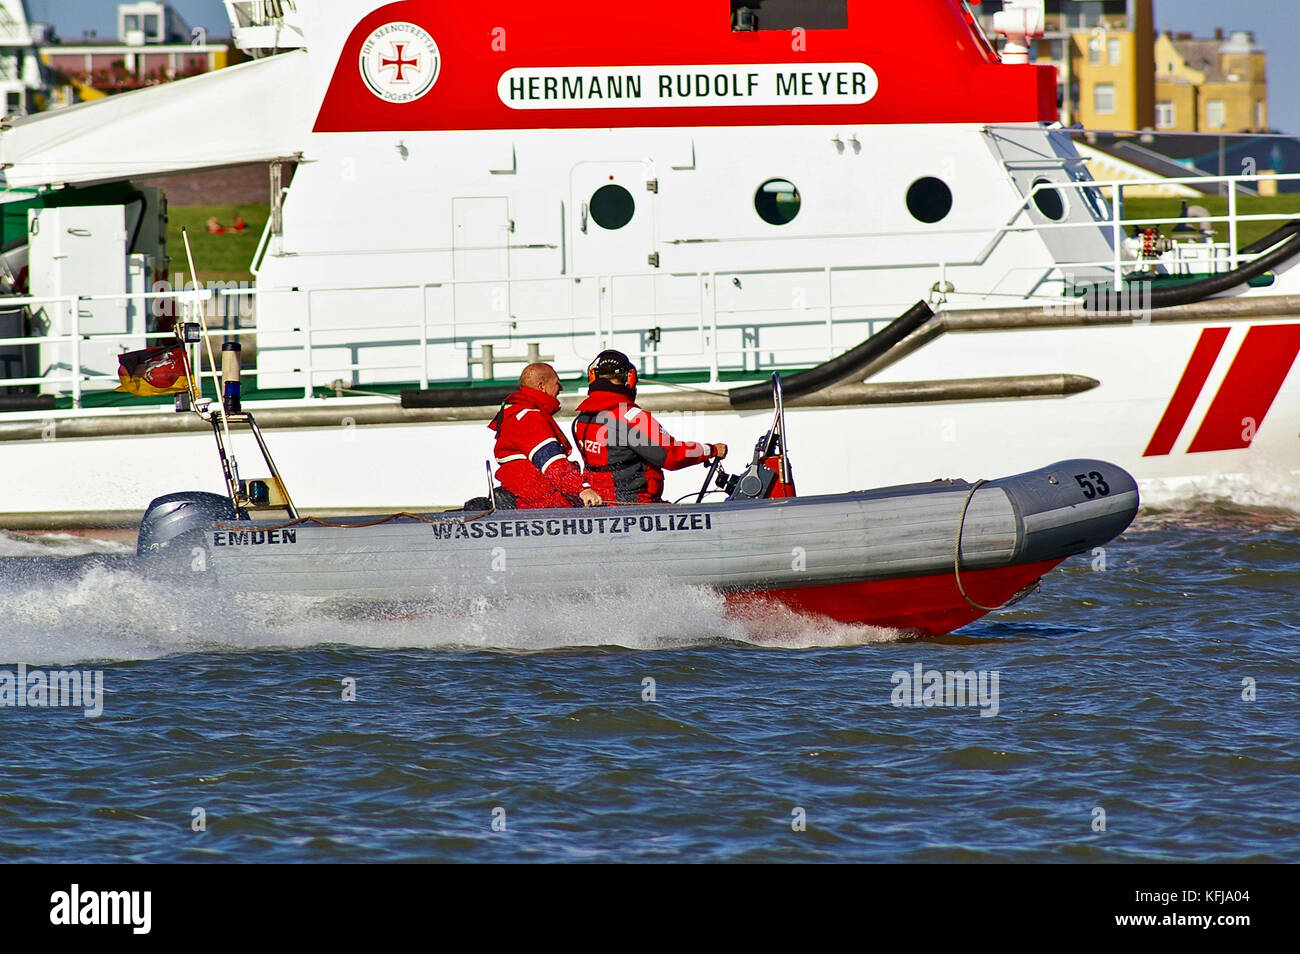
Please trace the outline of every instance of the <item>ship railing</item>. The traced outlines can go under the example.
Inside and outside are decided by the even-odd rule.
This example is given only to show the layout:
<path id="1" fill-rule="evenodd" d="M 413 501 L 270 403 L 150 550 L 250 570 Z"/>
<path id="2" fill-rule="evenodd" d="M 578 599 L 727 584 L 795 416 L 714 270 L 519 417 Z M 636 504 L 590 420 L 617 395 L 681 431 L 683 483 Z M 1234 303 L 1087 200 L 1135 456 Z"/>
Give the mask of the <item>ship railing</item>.
<path id="1" fill-rule="evenodd" d="M 295 0 L 224 0 L 233 27 L 240 28 L 272 26 L 278 21 L 282 21 L 287 16 L 295 16 L 297 12 Z"/>
<path id="2" fill-rule="evenodd" d="M 1017 205 L 999 234 L 1095 229 L 1099 221 L 1107 223 L 1113 256 L 1105 261 L 1057 261 L 1057 268 L 1063 275 L 1072 269 L 1108 268 L 1115 291 L 1123 291 L 1126 271 L 1154 264 L 1207 264 L 1200 249 L 1212 250 L 1208 264 L 1231 270 L 1259 255 L 1241 255 L 1239 236 L 1241 223 L 1250 222 L 1286 222 L 1297 218 L 1297 213 L 1279 212 L 1241 215 L 1239 201 L 1242 187 L 1262 181 L 1273 183 L 1300 181 L 1300 173 L 1265 175 L 1192 176 L 1171 178 L 1053 181 L 1038 182 Z M 1227 213 L 1166 218 L 1128 218 L 1123 215 L 1125 190 L 1172 186 L 1203 186 L 1221 183 L 1227 194 Z M 1227 225 L 1227 242 L 1179 242 L 1170 253 L 1152 258 L 1142 258 L 1126 253 L 1126 230 L 1167 225 L 1186 225 L 1199 227 L 1221 222 Z M 1089 192 L 1107 190 L 1111 193 L 1106 214 L 1090 222 L 1040 222 L 1026 221 L 1039 193 L 1074 189 L 1085 202 Z M 1008 271 L 1019 271 L 1021 267 L 1014 266 Z"/>
<path id="3" fill-rule="evenodd" d="M 8 378 L 9 363 L 0 363 L 0 388 L 36 386 L 69 394 L 79 408 L 84 391 L 116 382 L 115 369 L 87 367 L 82 350 L 86 344 L 117 341 L 122 351 L 171 338 L 170 332 L 132 330 L 84 333 L 80 314 L 86 302 L 120 300 L 139 306 L 157 298 L 201 304 L 213 320 L 208 333 L 218 338 L 256 338 L 258 326 L 245 327 L 240 319 L 262 295 L 302 295 L 304 318 L 294 330 L 261 327 L 262 332 L 296 342 L 267 349 L 293 352 L 293 371 L 260 369 L 250 361 L 243 374 L 255 380 L 264 372 L 280 377 L 301 375 L 303 397 L 312 398 L 323 376 L 348 375 L 352 384 L 451 381 L 472 378 L 470 365 L 449 372 L 447 345 L 468 345 L 467 362 L 476 343 L 508 348 L 533 339 L 556 354 L 562 374 L 582 369 L 591 355 L 619 340 L 619 347 L 639 335 L 640 347 L 624 347 L 650 375 L 655 369 L 707 371 L 708 386 L 717 385 L 723 372 L 763 372 L 765 363 L 786 367 L 826 360 L 872 334 L 911 301 L 864 300 L 861 293 L 837 296 L 835 277 L 851 273 L 873 273 L 896 265 L 865 264 L 685 272 L 665 276 L 634 273 L 402 283 L 373 286 L 346 285 L 288 290 L 247 288 L 0 299 L 0 309 L 26 308 L 43 315 L 51 334 L 0 339 L 0 348 L 64 344 L 55 361 L 41 359 L 50 374 Z M 1246 222 L 1291 221 L 1289 213 L 1239 214 L 1238 187 L 1258 176 L 1194 177 L 1178 179 L 1049 181 L 1037 185 L 1007 215 L 980 256 L 971 260 L 909 263 L 913 275 L 936 276 L 940 289 L 954 270 L 986 262 L 999 240 L 1017 232 L 1109 228 L 1114 254 L 1106 259 L 1037 262 L 1007 266 L 1000 280 L 973 292 L 965 289 L 952 295 L 1015 299 L 1043 304 L 1066 301 L 1074 271 L 1111 269 L 1119 292 L 1126 274 L 1156 264 L 1175 269 L 1226 270 L 1256 257 L 1240 254 L 1239 227 Z M 1228 213 L 1187 218 L 1123 218 L 1125 189 L 1221 181 L 1227 185 Z M 405 291 L 419 298 L 396 310 L 402 317 L 382 325 L 316 321 L 317 296 L 329 292 Z M 1123 241 L 1129 228 L 1226 222 L 1228 242 L 1178 244 L 1172 252 L 1151 260 L 1130 254 Z M 1095 209 L 1092 222 L 1026 222 L 1036 194 L 1047 189 L 1112 190 L 1109 208 Z M 727 284 L 775 275 L 822 288 L 810 306 L 777 308 L 747 298 L 723 304 L 719 291 Z M 655 281 L 663 278 L 693 283 L 674 305 L 653 311 L 615 311 L 611 290 L 618 281 Z M 430 306 L 473 287 L 505 290 L 506 314 L 475 318 Z M 386 361 L 339 360 L 339 336 L 347 336 L 359 347 L 409 347 L 415 354 L 400 353 Z M 529 285 L 560 285 L 568 290 L 550 309 L 535 305 L 514 314 L 510 303 L 524 296 Z M 787 341 L 777 347 L 758 337 L 758 329 L 785 329 Z M 1299 180 L 1300 173 L 1267 177 L 1274 182 Z M 575 288 L 596 288 L 580 302 Z M 1060 282 L 1061 295 L 1042 292 Z M 503 354 L 497 364 L 520 360 Z M 948 229 L 969 236 L 971 229 Z"/>
<path id="4" fill-rule="evenodd" d="M 721 332 L 744 335 L 745 315 L 773 312 L 771 306 L 721 308 L 716 296 L 721 281 L 735 281 L 762 271 L 672 272 L 671 279 L 694 282 L 694 307 L 614 314 L 607 298 L 598 291 L 594 309 L 583 310 L 575 299 L 574 288 L 585 283 L 608 289 L 617 281 L 665 278 L 638 273 L 367 285 L 362 289 L 352 286 L 318 287 L 302 291 L 305 305 L 300 330 L 304 397 L 312 394 L 312 382 L 324 375 L 399 369 L 418 374 L 419 386 L 427 388 L 432 378 L 428 355 L 430 345 L 476 342 L 516 344 L 532 339 L 586 343 L 584 350 L 558 360 L 561 371 L 584 369 L 591 356 L 609 345 L 615 337 L 641 336 L 642 348 L 621 347 L 633 358 L 644 359 L 643 376 L 649 376 L 663 362 L 708 372 L 708 385 L 718 384 L 722 370 L 763 373 L 762 355 L 774 351 L 772 344 L 719 345 Z M 858 342 L 859 336 L 846 330 L 860 326 L 864 338 L 893 318 L 867 315 L 863 301 L 855 304 L 856 315 L 836 317 L 831 289 L 834 266 L 774 269 L 782 275 L 803 274 L 824 285 L 825 303 L 803 309 L 810 317 L 785 319 L 783 326 L 818 332 L 804 344 L 780 347 L 782 365 L 821 362 Z M 527 284 L 553 285 L 563 282 L 567 291 L 560 311 L 470 319 L 451 313 L 439 316 L 430 324 L 429 293 L 468 288 L 507 289 L 503 305 L 509 313 L 513 292 Z M 419 322 L 389 322 L 352 328 L 332 323 L 323 328 L 314 320 L 315 296 L 356 291 L 418 293 Z M 418 347 L 421 360 L 396 365 L 367 362 L 320 364 L 313 351 L 340 349 L 340 343 L 318 343 L 317 335 L 337 335 L 352 331 L 365 332 L 365 345 L 409 345 Z M 689 335 L 695 339 L 695 347 L 659 348 L 654 332 L 673 331 L 679 342 Z M 404 340 L 374 340 L 376 331 L 408 332 Z M 496 365 L 524 359 L 497 357 Z M 286 294 L 269 288 L 264 294 Z"/>
<path id="5" fill-rule="evenodd" d="M 224 0 L 234 42 L 242 50 L 249 52 L 265 50 L 281 50 L 302 47 L 305 43 L 299 14 L 295 0 Z"/>
<path id="6" fill-rule="evenodd" d="M 53 328 L 63 326 L 67 331 L 17 337 L 0 338 L 0 349 L 35 347 L 45 345 L 66 346 L 68 350 L 44 362 L 51 370 L 46 375 L 9 377 L 7 362 L 0 363 L 0 388 L 38 387 L 70 395 L 74 407 L 80 408 L 85 390 L 99 390 L 93 385 L 119 382 L 117 373 L 93 371 L 83 363 L 83 349 L 89 344 L 100 342 L 116 343 L 122 351 L 174 341 L 176 336 L 173 330 L 160 331 L 120 330 L 101 332 L 82 332 L 82 306 L 87 303 L 121 301 L 129 306 L 151 301 L 175 302 L 177 315 L 187 302 L 193 307 L 203 308 L 207 317 L 222 318 L 229 314 L 229 307 L 213 306 L 220 296 L 250 295 L 250 289 L 229 290 L 218 289 L 215 296 L 201 290 L 66 296 L 24 296 L 0 297 L 0 310 L 26 309 Z M 210 338 L 235 339 L 258 334 L 256 327 L 220 326 L 213 323 L 206 332 Z M 192 358 L 201 367 L 203 358 L 196 350 Z M 256 377 L 256 367 L 244 371 L 246 376 Z"/>
<path id="7" fill-rule="evenodd" d="M 0 339 L 0 347 L 24 347 L 45 344 L 67 344 L 71 347 L 70 366 L 67 374 L 53 374 L 36 377 L 7 377 L 8 365 L 3 368 L 6 375 L 0 382 L 4 387 L 19 387 L 53 385 L 67 385 L 72 394 L 76 405 L 80 406 L 82 378 L 80 372 L 80 345 L 82 338 L 77 332 L 78 315 L 77 296 L 50 298 L 24 296 L 0 299 L 4 310 L 21 309 L 33 309 L 45 313 L 52 326 L 59 316 L 66 315 L 71 328 L 67 334 L 58 334 Z"/>
<path id="8" fill-rule="evenodd" d="M 708 372 L 708 383 L 718 383 L 724 357 L 736 357 L 727 370 L 760 370 L 758 357 L 773 348 L 756 345 L 724 348 L 716 346 L 727 316 L 744 316 L 746 312 L 771 311 L 763 308 L 719 308 L 714 295 L 720 274 L 730 278 L 734 273 L 673 273 L 673 278 L 695 282 L 695 308 L 647 312 L 608 313 L 601 298 L 594 309 L 579 309 L 572 289 L 581 282 L 608 283 L 621 278 L 646 279 L 641 273 L 449 282 L 396 283 L 364 287 L 365 291 L 406 291 L 419 293 L 420 322 L 388 322 L 352 329 L 334 324 L 321 328 L 313 318 L 313 299 L 318 294 L 363 290 L 353 286 L 321 287 L 303 292 L 302 363 L 305 396 L 312 395 L 312 380 L 331 374 L 404 370 L 417 376 L 421 387 L 428 387 L 434 376 L 429 361 L 429 347 L 450 343 L 521 343 L 530 339 L 589 343 L 586 349 L 593 356 L 617 335 L 637 334 L 644 338 L 671 319 L 681 322 L 670 329 L 695 337 L 695 347 L 670 349 L 657 347 L 625 348 L 629 355 L 656 366 L 664 361 L 688 364 Z M 561 311 L 503 317 L 465 318 L 454 315 L 438 316 L 433 325 L 429 320 L 429 293 L 472 287 L 517 289 L 521 284 L 563 282 L 568 291 Z M 317 342 L 318 335 L 336 335 L 354 330 L 368 335 L 363 346 L 392 346 L 403 343 L 419 348 L 420 360 L 399 364 L 377 364 L 370 361 L 324 364 L 312 352 L 337 350 L 342 344 Z M 834 336 L 836 325 L 828 308 L 818 308 L 818 318 L 788 324 L 826 330 L 826 341 L 780 350 L 791 363 L 814 363 L 836 354 Z M 558 364 L 584 368 L 591 355 L 576 353 L 559 359 Z M 377 330 L 407 334 L 403 339 L 376 339 Z M 494 364 L 520 364 L 524 357 L 497 356 Z M 829 269 L 797 269 L 807 273 L 828 274 Z M 877 318 L 865 318 L 867 328 L 874 331 Z M 266 290 L 266 294 L 286 294 L 282 291 Z M 474 364 L 482 363 L 471 354 Z"/>
<path id="9" fill-rule="evenodd" d="M 642 335 L 644 347 L 624 349 L 635 358 L 646 362 L 647 374 L 662 363 L 671 371 L 690 366 L 708 372 L 709 382 L 716 384 L 722 370 L 761 370 L 761 356 L 774 348 L 758 343 L 719 347 L 719 334 L 729 330 L 744 338 L 745 315 L 771 309 L 718 306 L 715 288 L 741 273 L 678 273 L 671 277 L 695 283 L 693 307 L 612 314 L 599 299 L 591 309 L 580 308 L 571 290 L 577 283 L 646 278 L 641 274 L 453 282 L 433 282 L 306 289 L 300 293 L 269 289 L 262 293 L 303 295 L 305 308 L 296 332 L 272 332 L 296 338 L 294 365 L 301 371 L 304 398 L 312 398 L 322 376 L 349 375 L 385 376 L 391 384 L 417 379 L 422 389 L 437 377 L 430 348 L 446 344 L 538 340 L 547 348 L 569 341 L 572 351 L 555 362 L 564 370 L 581 370 L 589 358 L 617 336 Z M 0 348 L 62 346 L 59 350 L 42 354 L 39 363 L 49 371 L 44 374 L 10 378 L 0 366 L 0 388 L 35 386 L 71 396 L 74 407 L 81 407 L 84 392 L 116 385 L 118 378 L 101 353 L 98 370 L 88 365 L 84 350 L 93 343 L 110 342 L 123 352 L 175 339 L 172 331 L 133 329 L 89 332 L 84 329 L 86 305 L 95 302 L 121 302 L 140 307 L 162 299 L 176 302 L 175 315 L 183 314 L 182 302 L 205 309 L 208 316 L 231 316 L 220 323 L 209 323 L 208 336 L 220 340 L 256 339 L 259 327 L 242 327 L 238 317 L 246 308 L 219 304 L 223 300 L 256 301 L 257 288 L 220 289 L 46 297 L 29 296 L 0 298 L 2 310 L 26 308 L 50 329 L 48 333 L 0 339 Z M 570 291 L 559 311 L 477 319 L 430 313 L 429 293 L 474 286 L 487 287 L 563 281 Z M 312 319 L 318 293 L 404 291 L 418 293 L 422 305 L 410 319 L 373 324 L 318 324 Z M 783 362 L 816 363 L 836 353 L 835 329 L 839 325 L 828 306 L 808 310 L 813 317 L 791 316 L 785 326 L 820 331 L 803 345 L 780 348 Z M 325 354 L 338 351 L 340 334 L 362 347 L 414 346 L 414 361 L 341 361 Z M 662 348 L 646 334 L 661 325 L 679 344 Z M 255 381 L 261 373 L 284 375 L 283 370 L 260 368 L 250 361 L 242 375 Z M 827 284 L 828 296 L 831 268 L 800 270 Z M 864 336 L 888 319 L 862 317 Z M 497 365 L 522 359 L 501 355 Z M 193 358 L 201 366 L 205 354 L 198 351 Z M 690 334 L 694 344 L 685 342 L 682 332 Z"/>
<path id="10" fill-rule="evenodd" d="M 784 325 L 818 331 L 804 346 L 781 346 L 779 363 L 787 366 L 820 361 L 857 342 L 843 340 L 845 326 L 860 326 L 866 338 L 893 317 L 879 309 L 909 302 L 837 301 L 833 292 L 835 275 L 879 269 L 883 266 L 854 264 L 811 268 L 783 268 L 674 273 L 676 277 L 697 282 L 695 307 L 685 310 L 614 314 L 601 298 L 593 311 L 579 312 L 572 293 L 577 281 L 596 283 L 654 278 L 641 273 L 491 279 L 378 286 L 377 290 L 411 290 L 419 293 L 421 317 L 411 343 L 419 346 L 420 360 L 399 365 L 354 362 L 326 364 L 315 359 L 312 294 L 350 289 L 308 289 L 303 338 L 304 395 L 311 394 L 313 377 L 323 374 L 403 370 L 417 374 L 422 388 L 431 380 L 428 345 L 467 338 L 519 341 L 528 337 L 575 340 L 588 337 L 596 351 L 614 337 L 645 330 L 647 322 L 657 327 L 666 318 L 679 320 L 677 341 L 688 325 L 697 340 L 694 349 L 647 347 L 629 353 L 648 362 L 694 360 L 709 372 L 709 384 L 718 384 L 722 370 L 762 371 L 760 357 L 774 348 L 762 343 L 723 346 L 719 332 L 736 330 L 746 314 L 770 311 L 770 307 L 723 307 L 718 300 L 719 283 L 748 275 L 805 273 L 825 283 L 822 304 L 805 309 L 806 318 L 793 308 Z M 982 254 L 970 260 L 910 264 L 910 269 L 935 269 L 941 287 L 950 269 L 982 264 L 1006 235 L 1031 231 L 1110 228 L 1112 255 L 1107 259 L 1057 260 L 1045 272 L 1063 285 L 1060 297 L 1017 291 L 1014 297 L 1048 303 L 1063 300 L 1074 270 L 1109 269 L 1116 289 L 1123 292 L 1125 274 L 1157 263 L 1183 273 L 1197 269 L 1227 270 L 1255 257 L 1240 254 L 1239 225 L 1246 222 L 1286 222 L 1295 216 L 1287 213 L 1241 214 L 1238 202 L 1241 186 L 1266 178 L 1254 175 L 1167 178 L 1055 181 L 1038 184 L 1012 207 Z M 437 317 L 437 337 L 431 334 L 427 299 L 430 291 L 474 287 L 504 287 L 508 303 L 523 285 L 564 281 L 569 292 L 561 312 L 473 320 L 452 313 Z M 1127 218 L 1123 216 L 1124 191 L 1155 186 L 1221 183 L 1228 194 L 1228 213 L 1185 218 Z M 1227 243 L 1179 243 L 1156 259 L 1143 259 L 1127 251 L 1126 232 L 1135 227 L 1227 222 Z M 1026 222 L 1037 193 L 1050 189 L 1070 189 L 1095 211 L 1088 221 Z M 935 229 L 930 235 L 990 234 L 988 229 Z M 1273 184 L 1300 179 L 1300 174 L 1281 174 L 1267 177 Z M 1008 267 L 1006 276 L 1028 269 L 1044 270 L 1044 264 Z M 1111 193 L 1106 205 L 1094 201 L 1104 189 Z M 411 325 L 403 323 L 383 327 L 398 331 Z M 379 328 L 369 325 L 356 330 L 371 333 Z M 346 331 L 334 324 L 323 332 Z M 338 344 L 323 344 L 320 349 L 338 348 Z"/>

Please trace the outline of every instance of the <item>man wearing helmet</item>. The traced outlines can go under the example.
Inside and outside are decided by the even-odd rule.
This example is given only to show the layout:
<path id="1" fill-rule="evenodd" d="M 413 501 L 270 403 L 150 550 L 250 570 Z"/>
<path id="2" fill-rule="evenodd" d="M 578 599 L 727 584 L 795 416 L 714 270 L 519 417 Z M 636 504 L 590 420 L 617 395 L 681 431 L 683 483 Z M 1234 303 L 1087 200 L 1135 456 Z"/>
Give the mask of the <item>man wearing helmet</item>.
<path id="1" fill-rule="evenodd" d="M 589 395 L 578 408 L 572 431 L 580 453 L 586 463 L 585 476 L 606 501 L 651 503 L 662 502 L 663 471 L 683 468 L 715 457 L 720 459 L 726 456 L 727 445 L 678 441 L 661 428 L 651 414 L 635 404 L 637 377 L 636 369 L 622 351 L 605 350 L 588 367 Z"/>
<path id="2" fill-rule="evenodd" d="M 527 366 L 521 373 L 518 390 L 507 398 L 501 410 L 488 426 L 498 434 L 494 450 L 498 466 L 497 477 L 503 488 L 515 496 L 520 509 L 573 506 L 579 502 L 584 506 L 603 505 L 603 498 L 591 486 L 568 456 L 571 446 L 553 416 L 559 410 L 558 393 L 563 389 L 558 376 L 549 364 L 535 363 Z"/>

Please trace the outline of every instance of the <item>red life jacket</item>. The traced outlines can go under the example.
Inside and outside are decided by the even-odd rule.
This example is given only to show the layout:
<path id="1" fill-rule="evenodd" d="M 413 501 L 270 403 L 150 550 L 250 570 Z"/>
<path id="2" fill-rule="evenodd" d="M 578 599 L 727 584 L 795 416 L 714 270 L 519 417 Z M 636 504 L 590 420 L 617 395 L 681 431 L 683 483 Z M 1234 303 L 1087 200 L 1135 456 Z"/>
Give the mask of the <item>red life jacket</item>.
<path id="1" fill-rule="evenodd" d="M 588 485 L 577 466 L 567 458 L 572 448 L 553 416 L 559 409 L 559 400 L 537 389 L 523 388 L 508 397 L 501 410 L 488 426 L 499 434 L 493 451 L 498 465 L 497 478 L 502 486 L 516 496 L 519 509 L 573 506 L 578 494 Z"/>
<path id="2" fill-rule="evenodd" d="M 588 397 L 579 405 L 573 425 L 575 442 L 586 464 L 585 475 L 593 488 L 607 501 L 632 502 L 662 502 L 663 471 L 683 468 L 707 459 L 716 453 L 713 445 L 677 440 L 661 428 L 651 414 L 634 403 L 635 391 L 599 381 L 590 386 Z"/>

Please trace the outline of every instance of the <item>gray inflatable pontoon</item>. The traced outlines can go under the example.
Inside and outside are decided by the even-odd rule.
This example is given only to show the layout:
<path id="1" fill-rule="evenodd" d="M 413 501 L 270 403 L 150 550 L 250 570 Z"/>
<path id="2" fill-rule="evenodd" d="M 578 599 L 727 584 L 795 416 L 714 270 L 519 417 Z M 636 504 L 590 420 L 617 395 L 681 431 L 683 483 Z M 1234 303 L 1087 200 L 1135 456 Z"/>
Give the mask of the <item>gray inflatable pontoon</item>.
<path id="1" fill-rule="evenodd" d="M 292 592 L 351 602 L 390 602 L 573 595 L 649 580 L 711 587 L 725 594 L 735 612 L 753 612 L 776 602 L 808 615 L 933 635 L 949 632 L 1016 598 L 1062 560 L 1109 542 L 1132 522 L 1140 503 L 1135 481 L 1123 468 L 1097 460 L 1069 460 L 1024 474 L 973 484 L 949 480 L 828 496 L 751 499 L 681 505 L 624 505 L 584 509 L 462 511 L 326 521 L 308 517 L 286 521 L 250 520 L 225 497 L 200 492 L 172 494 L 153 501 L 141 523 L 137 553 L 177 572 L 208 574 L 217 585 L 237 592 Z"/>

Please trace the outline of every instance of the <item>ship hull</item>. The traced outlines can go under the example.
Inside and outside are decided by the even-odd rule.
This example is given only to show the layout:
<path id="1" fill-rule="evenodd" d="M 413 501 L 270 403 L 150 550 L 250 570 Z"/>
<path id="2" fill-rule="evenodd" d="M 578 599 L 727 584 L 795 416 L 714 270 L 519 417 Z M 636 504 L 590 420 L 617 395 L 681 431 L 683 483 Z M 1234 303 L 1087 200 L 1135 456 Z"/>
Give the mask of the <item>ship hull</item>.
<path id="1" fill-rule="evenodd" d="M 890 403 L 825 405 L 816 398 L 791 402 L 788 424 L 802 492 L 814 494 L 959 476 L 971 479 L 1032 468 L 1039 461 L 1080 453 L 1113 461 L 1137 478 L 1150 501 L 1165 502 L 1196 494 L 1220 494 L 1282 505 L 1293 499 L 1300 462 L 1300 318 L 1179 322 L 944 335 L 880 374 L 881 385 L 895 388 Z M 483 466 L 492 436 L 485 426 L 495 407 L 413 411 L 356 398 L 303 402 L 256 412 L 272 437 L 278 465 L 299 506 L 307 511 L 394 510 L 455 506 L 483 492 Z M 86 520 L 133 524 L 150 500 L 181 485 L 221 493 L 223 485 L 208 430 L 175 431 L 201 422 L 162 410 L 150 415 L 32 415 L 0 425 L 0 461 L 11 480 L 0 509 L 8 526 L 77 524 Z M 746 447 L 765 411 L 661 409 L 650 391 L 642 398 L 674 436 Z M 1079 392 L 980 399 L 933 400 L 934 395 L 962 394 L 960 386 L 908 392 L 907 381 L 958 382 L 984 377 L 1013 382 L 1062 370 L 1094 383 Z M 694 492 L 702 475 L 696 469 L 668 474 L 668 497 Z M 235 456 L 250 466 L 259 457 L 250 439 L 235 436 Z"/>

